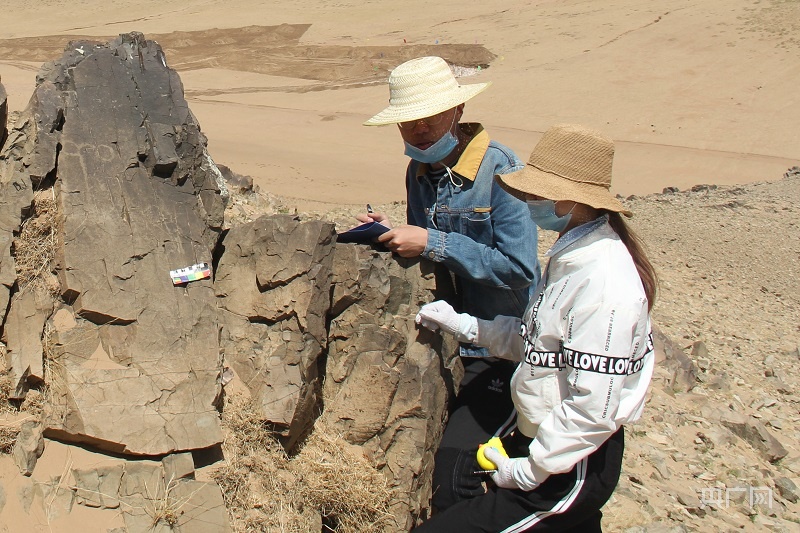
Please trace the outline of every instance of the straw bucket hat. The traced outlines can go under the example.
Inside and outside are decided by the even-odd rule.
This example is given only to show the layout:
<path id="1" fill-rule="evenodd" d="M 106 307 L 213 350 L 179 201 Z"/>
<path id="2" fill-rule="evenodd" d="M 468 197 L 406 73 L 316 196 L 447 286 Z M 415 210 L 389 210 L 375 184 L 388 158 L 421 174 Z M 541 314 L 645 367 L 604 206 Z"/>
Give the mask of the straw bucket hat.
<path id="1" fill-rule="evenodd" d="M 439 57 L 422 57 L 405 62 L 391 71 L 389 78 L 390 98 L 388 107 L 362 124 L 369 126 L 387 125 L 421 119 L 443 112 L 467 101 L 487 88 L 492 82 L 462 85 L 457 82 L 447 62 Z"/>
<path id="2" fill-rule="evenodd" d="M 503 188 L 513 195 L 524 200 L 527 194 L 539 196 L 551 200 L 569 200 L 593 207 L 621 213 L 629 217 L 633 215 L 610 192 L 614 151 L 613 141 L 599 132 L 579 125 L 561 124 L 548 129 L 534 148 L 526 166 L 517 172 L 495 176 Z"/>

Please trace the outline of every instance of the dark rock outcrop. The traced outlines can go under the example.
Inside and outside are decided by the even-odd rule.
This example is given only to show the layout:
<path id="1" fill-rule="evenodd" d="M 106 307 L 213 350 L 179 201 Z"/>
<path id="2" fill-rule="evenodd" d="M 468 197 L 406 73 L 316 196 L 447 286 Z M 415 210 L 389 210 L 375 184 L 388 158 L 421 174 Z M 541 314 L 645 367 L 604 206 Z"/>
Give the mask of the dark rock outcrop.
<path id="1" fill-rule="evenodd" d="M 7 98 L 7 94 L 1 82 L 0 84 L 0 150 L 2 150 L 7 134 L 8 109 Z"/>
<path id="2" fill-rule="evenodd" d="M 256 405 L 260 422 L 275 430 L 290 453 L 311 432 L 318 417 L 373 459 L 394 488 L 391 512 L 397 530 L 406 530 L 429 511 L 433 458 L 446 416 L 451 360 L 456 344 L 415 326 L 414 317 L 420 306 L 436 297 L 437 279 L 431 263 L 399 259 L 365 245 L 336 244 L 334 224 L 288 216 L 267 216 L 223 230 L 227 189 L 222 175 L 206 150 L 206 140 L 186 102 L 180 80 L 157 44 L 134 32 L 107 43 L 72 41 L 61 58 L 42 67 L 28 108 L 20 115 L 0 151 L 0 303 L 3 339 L 13 382 L 12 398 L 23 401 L 34 386 L 46 392 L 43 418 L 25 426 L 14 452 L 18 467 L 37 488 L 27 506 L 50 502 L 48 519 L 69 514 L 75 502 L 85 508 L 120 509 L 127 529 L 135 532 L 154 525 L 153 505 L 179 501 L 185 512 L 162 519 L 200 532 L 229 530 L 219 486 L 194 480 L 194 460 L 217 455 L 223 436 L 219 413 L 224 385 L 234 376 Z M 42 482 L 48 474 L 36 471 L 43 441 L 71 451 L 79 446 L 119 460 L 94 469 L 75 468 L 57 482 Z M 213 277 L 174 286 L 169 271 L 204 262 L 212 265 Z M 31 247 L 28 232 L 47 238 Z"/>
<path id="3" fill-rule="evenodd" d="M 34 97 L 3 151 L 3 214 L 8 217 L 1 276 L 9 292 L 14 289 L 9 237 L 29 211 L 35 189 L 51 188 L 59 212 L 52 270 L 58 275 L 57 293 L 49 304 L 22 288 L 13 294 L 5 334 L 17 382 L 17 397 L 22 397 L 27 386 L 43 379 L 42 352 L 47 349 L 52 395 L 44 435 L 126 453 L 152 455 L 213 446 L 222 440 L 214 402 L 220 391 L 216 381 L 221 368 L 217 334 L 216 301 L 210 279 L 182 287 L 172 286 L 169 270 L 211 260 L 221 226 L 224 204 L 215 172 L 205 149 L 206 140 L 185 101 L 178 75 L 167 67 L 160 46 L 131 33 L 107 44 L 71 42 L 62 58 L 41 68 Z"/>

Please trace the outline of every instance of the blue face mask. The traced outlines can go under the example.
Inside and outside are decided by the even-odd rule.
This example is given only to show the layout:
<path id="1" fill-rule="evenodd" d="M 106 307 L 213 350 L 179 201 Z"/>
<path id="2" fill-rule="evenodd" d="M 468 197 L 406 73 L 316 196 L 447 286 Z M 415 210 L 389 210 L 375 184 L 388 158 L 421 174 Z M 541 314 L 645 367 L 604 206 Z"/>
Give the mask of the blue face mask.
<path id="1" fill-rule="evenodd" d="M 571 220 L 572 210 L 561 218 L 555 213 L 555 201 L 551 200 L 526 200 L 530 213 L 530 215 L 535 224 L 543 229 L 554 231 L 560 233 L 565 229 Z"/>
<path id="2" fill-rule="evenodd" d="M 449 129 L 439 140 L 425 150 L 421 150 L 410 144 L 404 141 L 405 147 L 405 155 L 419 162 L 430 164 L 439 162 L 446 158 L 458 145 L 458 140 Z"/>

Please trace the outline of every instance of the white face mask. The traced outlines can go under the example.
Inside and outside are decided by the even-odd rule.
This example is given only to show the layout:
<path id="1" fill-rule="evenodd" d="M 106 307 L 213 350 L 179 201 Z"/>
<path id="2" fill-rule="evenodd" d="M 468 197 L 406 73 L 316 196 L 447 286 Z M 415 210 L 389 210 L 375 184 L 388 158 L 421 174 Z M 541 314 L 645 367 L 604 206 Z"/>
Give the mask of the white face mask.
<path id="1" fill-rule="evenodd" d="M 455 113 L 452 121 L 448 131 L 438 140 L 433 145 L 422 151 L 404 140 L 405 150 L 405 155 L 419 162 L 430 164 L 439 162 L 446 158 L 458 145 L 458 139 L 452 132 L 453 125 L 455 122 Z"/>
<path id="2" fill-rule="evenodd" d="M 555 201 L 551 200 L 528 200 L 527 203 L 530 213 L 532 219 L 536 225 L 543 229 L 554 231 L 561 233 L 568 225 L 571 219 L 572 211 L 577 204 L 574 204 L 569 213 L 561 217 L 558 216 L 555 211 Z"/>

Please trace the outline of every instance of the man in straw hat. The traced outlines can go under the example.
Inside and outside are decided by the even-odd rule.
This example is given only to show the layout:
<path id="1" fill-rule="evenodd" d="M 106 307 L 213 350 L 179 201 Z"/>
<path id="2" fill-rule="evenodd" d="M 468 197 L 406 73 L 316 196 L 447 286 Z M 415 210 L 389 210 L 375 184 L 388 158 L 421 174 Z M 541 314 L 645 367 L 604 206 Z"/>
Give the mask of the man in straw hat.
<path id="1" fill-rule="evenodd" d="M 407 203 L 407 224 L 396 226 L 378 239 L 393 251 L 404 257 L 420 256 L 445 266 L 455 279 L 459 302 L 452 302 L 462 311 L 489 320 L 498 315 L 521 316 L 539 276 L 536 226 L 531 222 L 525 203 L 504 191 L 494 180 L 494 176 L 521 169 L 524 165 L 510 149 L 490 139 L 485 129 L 478 123 L 460 123 L 466 101 L 488 88 L 489 83 L 459 85 L 445 60 L 438 57 L 422 57 L 405 62 L 394 69 L 389 76 L 390 105 L 364 123 L 369 126 L 396 125 L 411 160 L 406 171 Z M 435 472 L 435 506 L 444 508 L 463 498 L 482 492 L 481 480 L 474 476 L 474 454 L 465 451 L 495 433 L 513 414 L 507 389 L 513 366 L 506 361 L 464 359 L 465 376 L 437 457 L 437 472 L 451 464 L 462 464 L 463 476 L 439 479 Z M 464 342 L 459 350 L 463 357 L 486 357 L 487 351 Z M 363 222 L 377 221 L 392 227 L 384 213 L 366 213 L 356 217 Z"/>
<path id="2" fill-rule="evenodd" d="M 440 301 L 423 306 L 416 319 L 424 326 L 448 332 L 461 340 L 487 347 L 492 355 L 520 362 L 512 380 L 511 394 L 518 413 L 516 430 L 501 440 L 502 446 L 489 442 L 481 452 L 494 468 L 485 474 L 488 486 L 485 494 L 459 503 L 434 516 L 414 531 L 418 533 L 527 532 L 601 532 L 601 509 L 615 489 L 621 470 L 624 445 L 623 426 L 640 418 L 653 371 L 654 357 L 649 315 L 656 292 L 656 275 L 640 244 L 621 216 L 631 214 L 610 192 L 614 142 L 596 131 L 577 125 L 557 125 L 545 132 L 524 170 L 496 177 L 510 193 L 527 201 L 532 217 L 541 228 L 558 232 L 560 237 L 546 254 L 550 257 L 542 283 L 522 319 L 508 316 L 485 320 L 457 312 Z"/>

